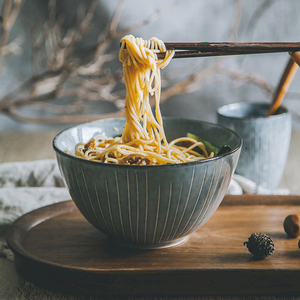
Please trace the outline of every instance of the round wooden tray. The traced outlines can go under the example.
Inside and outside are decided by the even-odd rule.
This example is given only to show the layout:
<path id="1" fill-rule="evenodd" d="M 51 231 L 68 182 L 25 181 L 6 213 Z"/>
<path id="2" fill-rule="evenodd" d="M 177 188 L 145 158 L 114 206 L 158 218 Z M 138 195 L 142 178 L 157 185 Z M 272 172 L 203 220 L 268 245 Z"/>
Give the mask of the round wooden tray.
<path id="1" fill-rule="evenodd" d="M 153 250 L 140 250 L 123 247 L 114 243 L 85 220 L 72 201 L 67 201 L 40 208 L 17 219 L 9 228 L 7 234 L 7 241 L 15 256 L 15 264 L 20 274 L 30 281 L 44 287 L 64 292 L 100 295 L 230 295 L 300 293 L 299 281 L 300 271 L 299 250 L 297 246 L 298 240 L 287 238 L 282 229 L 282 222 L 286 215 L 299 210 L 300 196 L 282 197 L 254 197 L 226 196 L 221 205 L 210 220 L 196 232 L 190 235 L 185 243 L 172 248 Z M 262 261 L 255 261 L 243 244 L 252 232 L 265 231 L 273 237 L 276 249 L 273 255 Z"/>

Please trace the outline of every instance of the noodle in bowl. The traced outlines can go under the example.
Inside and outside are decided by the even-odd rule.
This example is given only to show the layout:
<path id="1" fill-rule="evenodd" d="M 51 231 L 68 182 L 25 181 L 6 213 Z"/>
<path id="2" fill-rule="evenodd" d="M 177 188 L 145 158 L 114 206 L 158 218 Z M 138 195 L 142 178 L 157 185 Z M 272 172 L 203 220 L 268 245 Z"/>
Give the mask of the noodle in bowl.
<path id="1" fill-rule="evenodd" d="M 129 35 L 125 35 L 121 40 L 119 59 L 123 65 L 124 80 L 127 92 L 125 100 L 124 111 L 126 122 L 120 137 L 113 138 L 108 136 L 98 135 L 94 137 L 89 141 L 84 144 L 81 140 L 75 147 L 74 155 L 90 160 L 96 160 L 109 163 L 118 164 L 142 164 L 147 165 L 152 164 L 157 165 L 169 163 L 184 163 L 209 158 L 215 155 L 214 151 L 209 152 L 203 141 L 197 137 L 191 136 L 178 137 L 170 142 L 165 135 L 162 117 L 160 110 L 161 79 L 160 70 L 166 67 L 174 55 L 174 50 L 167 50 L 163 42 L 155 37 L 149 40 L 145 40 Z M 166 56 L 160 60 L 157 56 L 157 52 L 164 52 Z M 155 101 L 155 114 L 152 109 L 150 98 Z"/>
<path id="2" fill-rule="evenodd" d="M 63 131 L 56 136 L 53 143 L 59 167 L 70 193 L 71 197 L 82 214 L 91 224 L 116 242 L 133 247 L 149 249 L 174 246 L 182 242 L 193 232 L 202 226 L 213 214 L 220 204 L 228 188 L 238 160 L 242 144 L 241 139 L 236 133 L 219 125 L 193 120 L 166 118 L 164 122 L 164 128 L 167 139 L 172 140 L 186 135 L 187 132 L 192 132 L 220 147 L 225 144 L 230 145 L 231 150 L 224 154 L 211 158 L 187 163 L 143 166 L 133 165 L 124 165 L 105 163 L 83 159 L 72 154 L 76 145 L 80 142 L 87 143 L 95 134 L 100 134 L 110 137 L 120 136 L 126 123 L 126 119 L 107 119 L 79 125 Z"/>

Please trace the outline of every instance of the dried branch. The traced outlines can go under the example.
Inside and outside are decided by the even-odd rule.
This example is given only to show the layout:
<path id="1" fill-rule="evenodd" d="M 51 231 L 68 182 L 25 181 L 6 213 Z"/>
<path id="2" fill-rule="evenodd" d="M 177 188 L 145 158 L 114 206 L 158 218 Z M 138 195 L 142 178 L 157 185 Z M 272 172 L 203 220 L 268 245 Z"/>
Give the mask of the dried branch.
<path id="1" fill-rule="evenodd" d="M 190 75 L 185 79 L 179 82 L 178 82 L 164 90 L 163 94 L 161 96 L 161 100 L 162 102 L 174 96 L 186 93 L 191 93 L 197 90 L 198 90 L 205 85 L 205 83 L 204 79 L 208 77 L 209 75 L 213 74 L 218 70 L 220 69 L 220 65 L 217 63 L 200 71 L 192 74 Z"/>
<path id="2" fill-rule="evenodd" d="M 21 5 L 23 0 L 5 0 L 3 5 L 2 12 L 1 34 L 0 41 L 0 77 L 3 72 L 8 62 L 11 55 L 13 54 L 18 55 L 21 53 L 21 49 L 20 45 L 22 42 L 22 38 L 16 38 L 13 42 L 9 43 L 8 42 L 11 30 L 21 9 Z"/>
<path id="3" fill-rule="evenodd" d="M 251 41 L 254 30 L 259 22 L 260 19 L 263 15 L 275 2 L 274 0 L 265 0 L 261 2 L 261 3 L 254 12 L 248 24 L 246 31 L 246 35 Z"/>
<path id="4" fill-rule="evenodd" d="M 0 111 L 7 111 L 10 106 L 16 107 L 22 105 L 28 101 L 38 101 L 42 100 L 47 99 L 56 91 L 52 89 L 44 89 L 38 88 L 44 84 L 46 84 L 43 86 L 47 86 L 47 83 L 51 84 L 53 80 L 55 82 L 61 73 L 61 69 L 57 71 L 48 71 L 38 76 L 34 76 L 22 84 L 19 88 L 2 98 L 0 102 Z M 35 92 L 41 90 L 43 94 L 39 94 Z"/>
<path id="5" fill-rule="evenodd" d="M 237 32 L 238 26 L 240 23 L 241 18 L 242 6 L 244 2 L 244 0 L 235 0 L 235 3 L 233 11 L 233 17 L 231 23 L 229 27 L 229 36 L 231 39 L 232 40 L 237 41 L 238 39 Z"/>
<path id="6" fill-rule="evenodd" d="M 104 64 L 104 63 L 116 57 L 116 55 L 112 56 L 108 56 L 104 55 L 105 51 L 113 40 L 122 37 L 131 32 L 147 25 L 153 22 L 170 10 L 176 5 L 175 3 L 168 7 L 164 10 L 159 10 L 152 14 L 146 19 L 131 26 L 129 26 L 119 31 L 117 31 L 118 24 L 119 20 L 120 12 L 124 5 L 125 0 L 121 0 L 118 5 L 116 11 L 111 20 L 109 24 L 108 28 L 101 33 L 98 38 L 98 43 L 90 48 L 87 52 L 80 60 L 85 61 L 87 57 L 94 56 L 95 58 L 90 62 L 85 65 L 82 65 L 78 71 L 79 74 L 84 75 L 96 75 Z"/>
<path id="7" fill-rule="evenodd" d="M 123 111 L 118 111 L 114 113 L 105 114 L 85 115 L 81 114 L 75 115 L 64 115 L 46 118 L 42 117 L 41 118 L 33 117 L 26 115 L 22 115 L 16 107 L 12 106 L 6 111 L 8 112 L 11 117 L 15 119 L 20 121 L 33 123 L 40 124 L 55 124 L 76 123 L 80 123 L 103 119 L 108 118 L 116 118 L 123 117 L 124 115 Z"/>
<path id="8" fill-rule="evenodd" d="M 111 35 L 116 34 L 118 25 L 120 21 L 120 17 L 124 8 L 126 1 L 127 0 L 120 0 L 116 9 L 111 20 L 109 27 L 109 34 Z"/>
<path id="9" fill-rule="evenodd" d="M 86 63 L 87 57 L 91 54 L 91 50 L 79 57 L 74 56 L 76 46 L 89 29 L 97 3 L 96 0 L 92 1 L 86 13 L 83 13 L 83 8 L 79 6 L 77 16 L 82 16 L 81 21 L 78 20 L 77 24 L 71 28 L 63 35 L 58 26 L 59 19 L 55 15 L 55 10 L 56 0 L 49 0 L 49 17 L 44 26 L 44 31 L 38 37 L 36 41 L 33 45 L 34 55 L 37 55 L 44 45 L 47 59 L 46 64 L 46 70 L 41 73 L 37 72 L 39 64 L 34 64 L 35 75 L 24 83 L 17 89 L 10 93 L 0 100 L 0 110 L 8 112 L 15 118 L 21 119 L 17 112 L 17 107 L 29 105 L 35 102 L 48 102 L 55 98 L 61 97 L 72 94 L 76 96 L 76 98 L 81 97 L 87 100 L 102 100 L 109 101 L 115 104 L 116 109 L 123 109 L 123 104 L 118 95 L 114 90 L 121 77 L 118 72 L 113 76 L 107 73 L 103 67 L 106 62 L 116 59 L 116 55 L 106 54 L 105 52 L 115 38 L 120 36 L 153 21 L 162 15 L 163 11 L 159 11 L 153 14 L 145 20 L 139 23 L 119 31 L 117 30 L 120 14 L 125 2 L 121 1 L 110 23 L 109 30 L 99 34 L 99 42 L 93 50 L 94 52 L 92 58 Z M 90 91 L 92 83 L 85 79 L 81 76 L 88 77 L 95 75 L 101 76 L 105 79 L 102 83 L 94 81 L 92 91 Z M 81 82 L 74 88 L 66 88 L 67 83 L 74 83 L 76 80 Z M 61 118 L 60 120 L 70 120 L 70 118 Z M 76 118 L 81 119 L 77 116 L 73 116 L 72 120 Z M 87 82 L 91 84 L 87 89 Z M 23 120 L 32 119 L 23 117 Z M 83 97 L 83 91 L 87 92 Z M 56 122 L 56 119 L 50 118 Z M 81 85 L 84 81 L 85 85 Z"/>
<path id="10" fill-rule="evenodd" d="M 225 68 L 220 68 L 221 71 L 228 76 L 238 81 L 234 81 L 236 84 L 237 82 L 240 84 L 248 82 L 255 84 L 257 86 L 263 91 L 270 97 L 273 93 L 274 89 L 265 79 L 259 77 L 257 74 L 253 73 L 244 73 L 241 71 L 233 71 L 229 69 Z"/>
<path id="11" fill-rule="evenodd" d="M 19 13 L 21 7 L 22 1 L 23 0 L 5 0 L 3 7 L 2 16 L 1 32 L 0 47 L 0 57 L 1 57 L 3 53 L 2 52 L 4 47 L 7 43 L 8 38 L 13 25 Z"/>
<path id="12" fill-rule="evenodd" d="M 153 22 L 172 9 L 176 4 L 170 6 L 163 10 L 157 11 L 144 20 L 123 29 L 119 29 L 120 17 L 125 5 L 125 0 L 120 0 L 118 5 L 107 27 L 98 34 L 97 44 L 87 49 L 82 49 L 78 55 L 76 50 L 83 37 L 87 35 L 91 28 L 98 1 L 92 0 L 87 9 L 80 5 L 77 10 L 77 20 L 75 24 L 64 32 L 62 28 L 64 17 L 56 14 L 56 0 L 49 0 L 48 10 L 49 14 L 48 19 L 42 26 L 35 26 L 43 29 L 32 34 L 32 65 L 33 75 L 18 88 L 0 99 L 0 111 L 6 112 L 13 118 L 24 122 L 41 123 L 72 123 L 85 122 L 102 118 L 123 116 L 125 89 L 119 85 L 122 78 L 122 71 L 112 71 L 110 63 L 116 60 L 118 49 L 114 52 L 108 52 L 113 41 L 135 30 Z M 194 63 L 185 67 L 178 73 L 173 69 L 171 76 L 167 74 L 162 79 L 164 84 L 161 102 L 177 95 L 194 92 L 201 89 L 204 85 L 220 80 L 222 74 L 228 76 L 236 86 L 242 83 L 251 82 L 268 94 L 272 93 L 273 87 L 256 74 L 247 74 L 239 70 L 233 71 L 225 67 L 226 58 L 220 58 L 213 61 L 211 65 L 202 69 Z M 22 0 L 5 0 L 4 14 L 7 21 L 3 30 L 4 38 L 0 40 L 1 54 L 17 52 L 16 41 L 9 47 L 7 40 L 13 23 Z M 244 0 L 235 0 L 233 10 L 234 16 L 229 27 L 229 36 L 235 40 L 237 39 L 237 30 L 240 23 L 242 7 Z M 93 101 L 108 101 L 115 106 L 116 112 L 109 114 L 88 114 Z M 49 112 L 49 118 L 40 118 L 26 114 L 18 108 L 26 106 L 32 110 L 41 110 Z M 69 104 L 58 104 L 60 99 Z M 185 75 L 183 79 L 177 79 L 182 77 L 182 71 Z"/>

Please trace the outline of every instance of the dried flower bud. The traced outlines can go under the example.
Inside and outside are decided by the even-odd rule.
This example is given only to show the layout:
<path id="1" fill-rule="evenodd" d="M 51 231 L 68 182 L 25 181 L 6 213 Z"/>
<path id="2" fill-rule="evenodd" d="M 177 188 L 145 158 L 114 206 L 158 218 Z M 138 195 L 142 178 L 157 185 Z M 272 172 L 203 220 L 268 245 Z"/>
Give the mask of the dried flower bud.
<path id="1" fill-rule="evenodd" d="M 297 214 L 291 214 L 286 217 L 283 224 L 285 232 L 286 232 L 289 237 L 296 237 L 300 235 L 300 216 Z"/>
<path id="2" fill-rule="evenodd" d="M 248 241 L 244 242 L 244 245 L 246 245 L 250 253 L 252 253 L 256 258 L 261 259 L 265 258 L 273 253 L 275 249 L 274 244 L 271 238 L 267 235 L 263 233 L 253 233 L 248 239 Z"/>

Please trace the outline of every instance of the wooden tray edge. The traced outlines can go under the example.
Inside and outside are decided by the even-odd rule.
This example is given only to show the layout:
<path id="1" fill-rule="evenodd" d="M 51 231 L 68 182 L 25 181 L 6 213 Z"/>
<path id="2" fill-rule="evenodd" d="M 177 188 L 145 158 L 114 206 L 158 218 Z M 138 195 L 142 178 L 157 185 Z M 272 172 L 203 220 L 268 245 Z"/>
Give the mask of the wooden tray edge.
<path id="1" fill-rule="evenodd" d="M 263 195 L 251 194 L 235 195 L 231 195 L 227 194 L 224 198 L 221 203 L 222 206 L 236 206 L 259 205 L 300 205 L 300 195 Z"/>
<path id="2" fill-rule="evenodd" d="M 53 217 L 70 212 L 78 210 L 73 201 L 71 200 L 64 201 L 42 207 L 27 213 L 21 216 L 14 221 L 8 228 L 6 235 L 6 241 L 9 247 L 15 255 L 18 255 L 24 257 L 29 257 L 36 260 L 35 256 L 30 255 L 22 245 L 23 238 L 30 229 L 47 220 Z"/>
<path id="3" fill-rule="evenodd" d="M 268 280 L 268 287 L 262 288 L 255 275 L 255 269 L 250 283 L 243 282 L 243 272 L 248 271 L 243 269 L 231 270 L 227 269 L 213 270 L 165 270 L 160 274 L 152 270 L 140 272 L 104 272 L 99 273 L 81 272 L 80 282 L 76 282 L 76 277 L 72 272 L 71 268 L 62 269 L 54 264 L 45 266 L 44 262 L 33 256 L 24 249 L 21 242 L 23 237 L 31 228 L 52 217 L 78 210 L 73 201 L 69 200 L 37 209 L 19 218 L 9 227 L 6 238 L 9 246 L 16 255 L 15 263 L 18 271 L 23 277 L 35 284 L 61 292 L 97 295 L 117 296 L 122 295 L 164 296 L 181 295 L 253 295 L 253 289 L 261 295 L 279 294 L 288 295 L 300 295 L 300 289 L 298 282 L 299 274 L 298 270 L 280 270 L 285 275 L 279 279 L 275 272 Z M 240 196 L 232 195 L 226 195 L 222 203 L 223 206 L 254 205 L 300 205 L 300 196 L 294 195 L 285 196 L 271 195 L 244 195 Z M 211 282 L 223 282 L 221 287 L 214 287 Z M 272 286 L 280 287 L 276 292 L 272 291 Z M 112 283 L 118 281 L 118 288 Z M 57 269 L 60 269 L 60 276 L 57 275 Z M 48 211 L 45 217 L 44 210 Z M 227 275 L 230 270 L 230 279 Z M 40 215 L 44 217 L 41 221 Z M 137 283 L 137 273 L 139 274 Z"/>

